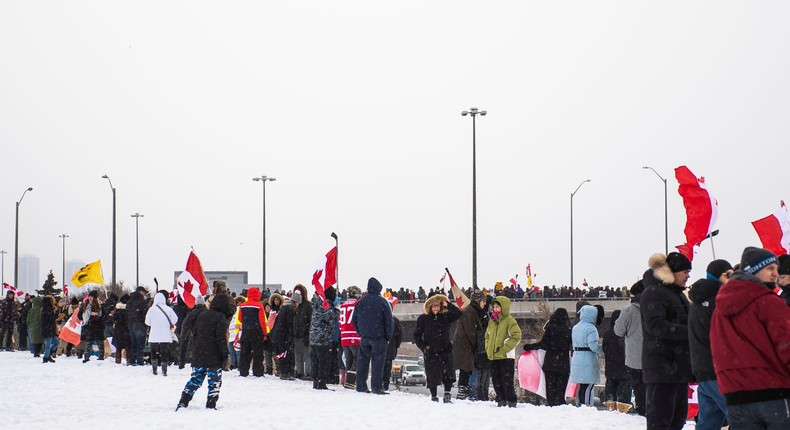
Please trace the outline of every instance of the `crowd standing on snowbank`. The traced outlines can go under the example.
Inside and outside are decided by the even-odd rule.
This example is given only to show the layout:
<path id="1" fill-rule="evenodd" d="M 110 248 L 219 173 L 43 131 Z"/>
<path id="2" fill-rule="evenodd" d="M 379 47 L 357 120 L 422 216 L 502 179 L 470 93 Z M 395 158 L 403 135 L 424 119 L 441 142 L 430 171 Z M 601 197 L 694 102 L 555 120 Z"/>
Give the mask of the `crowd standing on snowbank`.
<path id="1" fill-rule="evenodd" d="M 611 316 L 611 329 L 601 340 L 598 329 L 603 320 L 603 308 L 579 300 L 574 327 L 566 310 L 560 307 L 551 315 L 538 342 L 524 344 L 524 351 L 545 350 L 546 401 L 550 407 L 565 404 L 566 382 L 577 383 L 576 405 L 593 405 L 593 387 L 600 382 L 599 353 L 605 352 L 606 391 L 602 399 L 605 409 L 646 415 L 647 429 L 682 429 L 688 410 L 688 382 L 697 381 L 699 404 L 697 429 L 743 428 L 790 429 L 790 299 L 790 256 L 748 247 L 735 267 L 723 259 L 709 263 L 706 278 L 695 281 L 687 292 L 691 262 L 680 253 L 651 256 L 646 273 L 628 291 L 632 303 Z M 242 377 L 276 376 L 283 380 L 312 379 L 314 389 L 325 390 L 334 383 L 363 393 L 388 394 L 391 365 L 401 341 L 401 325 L 391 312 L 398 296 L 371 277 L 365 295 L 354 285 L 339 294 L 332 287 L 309 298 L 303 285 L 295 286 L 292 294 L 268 293 L 252 288 L 235 298 L 221 281 L 214 282 L 212 296 L 196 298 L 193 310 L 180 299 L 168 304 L 168 294 L 160 290 L 151 296 L 144 287 L 118 298 L 111 294 L 102 301 L 95 289 L 83 299 L 56 302 L 52 296 L 26 298 L 20 306 L 11 292 L 0 303 L 0 347 L 25 349 L 51 367 L 58 355 L 81 357 L 86 365 L 94 355 L 101 361 L 111 354 L 105 343 L 111 338 L 116 363 L 133 366 L 150 365 L 152 373 L 167 376 L 167 365 L 193 368 L 176 409 L 188 407 L 197 389 L 208 379 L 207 408 L 217 408 L 223 372 L 237 370 Z M 510 292 L 504 288 L 498 291 L 470 291 L 461 309 L 453 298 L 435 291 L 425 298 L 424 313 L 418 318 L 413 339 L 423 355 L 431 400 L 438 401 L 438 385 L 444 386 L 444 403 L 452 402 L 450 391 L 458 375 L 458 399 L 495 400 L 498 406 L 517 407 L 514 385 L 515 349 L 522 339 L 521 329 L 510 313 Z M 77 320 L 82 332 L 78 342 L 61 342 L 58 337 L 65 325 Z M 620 291 L 603 288 L 592 296 L 603 297 Z M 489 383 L 493 384 L 495 398 L 488 398 Z M 542 290 L 554 296 L 552 287 Z"/>

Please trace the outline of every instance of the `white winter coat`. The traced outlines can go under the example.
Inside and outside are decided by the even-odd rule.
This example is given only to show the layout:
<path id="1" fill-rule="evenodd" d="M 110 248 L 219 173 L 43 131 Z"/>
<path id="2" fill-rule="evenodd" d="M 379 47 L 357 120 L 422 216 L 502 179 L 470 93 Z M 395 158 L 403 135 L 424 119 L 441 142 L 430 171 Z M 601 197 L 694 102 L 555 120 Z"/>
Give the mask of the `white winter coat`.
<path id="1" fill-rule="evenodd" d="M 149 339 L 149 343 L 172 343 L 172 339 L 170 327 L 171 322 L 174 326 L 178 321 L 178 317 L 172 309 L 166 303 L 165 297 L 161 294 L 157 293 L 154 297 L 154 303 L 152 307 L 148 309 L 145 319 L 145 324 L 150 327 Z M 167 321 L 169 316 L 170 322 Z"/>

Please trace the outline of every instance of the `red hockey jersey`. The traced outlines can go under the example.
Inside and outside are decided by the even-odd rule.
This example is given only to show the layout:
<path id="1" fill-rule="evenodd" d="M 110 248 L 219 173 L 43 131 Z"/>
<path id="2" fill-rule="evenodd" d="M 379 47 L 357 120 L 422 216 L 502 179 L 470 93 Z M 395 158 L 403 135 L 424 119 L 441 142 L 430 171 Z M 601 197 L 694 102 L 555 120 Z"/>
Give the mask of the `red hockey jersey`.
<path id="1" fill-rule="evenodd" d="M 350 298 L 340 305 L 340 316 L 338 321 L 340 333 L 341 346 L 356 346 L 360 344 L 360 336 L 356 331 L 352 323 L 352 318 L 355 307 L 358 300 L 353 298 Z"/>

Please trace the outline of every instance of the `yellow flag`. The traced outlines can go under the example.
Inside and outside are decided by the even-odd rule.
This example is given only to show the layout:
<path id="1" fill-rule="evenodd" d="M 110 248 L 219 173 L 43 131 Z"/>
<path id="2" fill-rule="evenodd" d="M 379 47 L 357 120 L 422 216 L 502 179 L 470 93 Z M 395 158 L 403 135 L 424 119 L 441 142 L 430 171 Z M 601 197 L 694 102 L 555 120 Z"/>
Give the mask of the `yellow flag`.
<path id="1" fill-rule="evenodd" d="M 77 287 L 80 287 L 86 284 L 104 284 L 103 276 L 102 276 L 100 259 L 84 266 L 75 273 L 72 278 L 72 284 Z"/>

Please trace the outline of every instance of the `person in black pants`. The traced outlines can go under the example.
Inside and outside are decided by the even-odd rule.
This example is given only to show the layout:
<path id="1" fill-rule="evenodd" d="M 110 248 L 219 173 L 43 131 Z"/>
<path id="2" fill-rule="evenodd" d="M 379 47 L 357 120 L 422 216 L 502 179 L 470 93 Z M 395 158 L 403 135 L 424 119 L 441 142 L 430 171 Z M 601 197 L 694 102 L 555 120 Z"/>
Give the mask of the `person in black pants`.
<path id="1" fill-rule="evenodd" d="M 605 357 L 605 374 L 606 378 L 605 393 L 605 400 L 604 404 L 606 409 L 612 411 L 616 410 L 625 414 L 631 407 L 631 388 L 630 377 L 625 362 L 625 343 L 623 338 L 617 336 L 614 330 L 614 325 L 621 315 L 621 310 L 617 310 L 612 313 L 610 321 L 611 325 L 610 330 L 605 333 L 603 337 L 603 349 Z"/>
<path id="2" fill-rule="evenodd" d="M 264 308 L 260 301 L 261 295 L 260 290 L 256 287 L 248 289 L 248 300 L 240 305 L 239 308 L 242 330 L 241 341 L 241 350 L 239 368 L 240 376 L 245 377 L 249 375 L 250 363 L 252 367 L 253 376 L 260 377 L 264 377 L 263 360 L 264 331 L 267 326 Z"/>
<path id="3" fill-rule="evenodd" d="M 558 308 L 552 315 L 544 328 L 544 332 L 540 342 L 532 344 L 524 344 L 524 351 L 544 349 L 546 353 L 542 367 L 545 375 L 546 385 L 546 399 L 549 406 L 565 405 L 565 392 L 570 372 L 571 330 L 569 317 L 566 309 Z"/>

